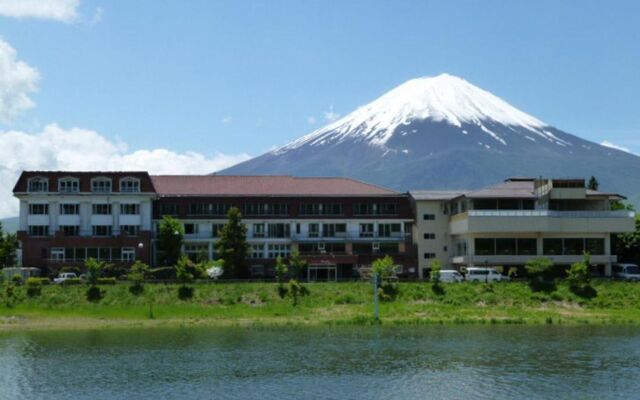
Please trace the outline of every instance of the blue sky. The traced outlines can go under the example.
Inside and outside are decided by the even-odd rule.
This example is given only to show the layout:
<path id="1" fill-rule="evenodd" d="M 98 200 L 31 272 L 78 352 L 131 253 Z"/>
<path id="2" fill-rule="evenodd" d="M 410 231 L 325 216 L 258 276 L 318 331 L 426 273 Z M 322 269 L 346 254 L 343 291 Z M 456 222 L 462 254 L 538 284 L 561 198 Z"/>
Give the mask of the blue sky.
<path id="1" fill-rule="evenodd" d="M 15 62 L 24 62 L 38 73 L 37 88 L 24 91 L 33 104 L 0 121 L 0 132 L 16 131 L 29 135 L 62 135 L 75 144 L 73 135 L 92 134 L 123 158 L 138 150 L 169 149 L 179 156 L 196 152 L 205 158 L 259 154 L 322 126 L 327 120 L 346 113 L 411 78 L 450 72 L 494 93 L 519 108 L 559 128 L 597 142 L 609 141 L 640 154 L 640 45 L 640 2 L 632 1 L 408 1 L 159 1 L 41 0 L 20 0 L 33 5 L 20 10 L 0 0 L 0 38 L 15 51 Z M 65 8 L 63 16 L 38 7 L 47 2 Z M 59 159 L 55 167 L 83 166 L 82 162 L 62 163 L 60 154 L 44 155 Z"/>
<path id="2" fill-rule="evenodd" d="M 640 91 L 640 31 L 638 2 L 614 2 L 603 8 L 603 2 L 567 1 L 442 1 L 438 2 L 344 1 L 186 1 L 95 1 L 83 1 L 78 9 L 85 21 L 66 23 L 29 19 L 0 19 L 0 35 L 16 49 L 20 58 L 41 72 L 40 90 L 32 96 L 38 106 L 7 127 L 30 130 L 53 121 L 65 127 L 81 126 L 127 142 L 132 148 L 169 147 L 181 151 L 192 150 L 255 154 L 299 136 L 324 123 L 324 112 L 344 114 L 410 78 L 447 72 L 458 75 L 551 124 L 598 142 L 606 139 L 640 152 L 640 101 L 637 95 Z M 98 9 L 102 9 L 100 20 L 90 24 Z"/>

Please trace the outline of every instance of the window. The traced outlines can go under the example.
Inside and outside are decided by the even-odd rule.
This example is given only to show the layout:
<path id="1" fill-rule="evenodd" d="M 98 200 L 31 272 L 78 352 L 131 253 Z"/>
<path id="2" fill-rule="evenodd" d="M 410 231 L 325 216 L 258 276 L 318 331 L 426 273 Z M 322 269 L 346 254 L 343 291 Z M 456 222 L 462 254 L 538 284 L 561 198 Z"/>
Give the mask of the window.
<path id="1" fill-rule="evenodd" d="M 323 224 L 323 237 L 345 237 L 346 235 L 346 224 L 344 223 L 339 223 L 337 224 Z"/>
<path id="2" fill-rule="evenodd" d="M 372 223 L 361 223 L 359 226 L 359 236 L 362 237 L 373 237 L 374 235 L 374 224 Z"/>
<path id="3" fill-rule="evenodd" d="M 423 259 L 432 259 L 436 257 L 436 254 L 434 253 L 424 253 L 423 257 L 425 258 Z"/>
<path id="4" fill-rule="evenodd" d="M 517 239 L 517 255 L 537 255 L 537 240 L 533 238 L 527 238 L 525 239 Z"/>
<path id="5" fill-rule="evenodd" d="M 72 178 L 68 177 L 70 178 L 63 178 L 59 180 L 58 185 L 58 191 L 61 193 L 78 193 L 79 191 L 79 180 L 76 178 Z"/>
<path id="6" fill-rule="evenodd" d="M 423 216 L 423 220 L 435 220 L 435 214 L 424 214 Z"/>
<path id="7" fill-rule="evenodd" d="M 199 225 L 194 223 L 186 223 L 184 224 L 185 234 L 188 235 L 193 235 L 198 234 L 199 230 Z"/>
<path id="8" fill-rule="evenodd" d="M 396 215 L 397 213 L 397 208 L 396 204 L 392 203 L 384 203 L 378 205 L 378 215 Z"/>
<path id="9" fill-rule="evenodd" d="M 47 215 L 48 213 L 48 204 L 29 204 L 29 214 L 32 215 Z"/>
<path id="10" fill-rule="evenodd" d="M 582 255 L 584 252 L 584 240 L 579 238 L 572 238 L 568 239 L 564 239 L 564 255 Z"/>
<path id="11" fill-rule="evenodd" d="M 256 259 L 260 259 L 264 258 L 264 245 L 262 244 L 251 244 L 250 251 L 251 258 Z"/>
<path id="12" fill-rule="evenodd" d="M 308 236 L 311 237 L 319 237 L 319 224 L 317 223 L 311 223 L 308 225 L 309 231 Z"/>
<path id="13" fill-rule="evenodd" d="M 137 225 L 121 225 L 120 227 L 121 233 L 123 233 L 129 236 L 137 236 L 139 232 L 139 226 Z"/>
<path id="14" fill-rule="evenodd" d="M 543 239 L 543 253 L 546 255 L 563 255 L 563 239 Z"/>
<path id="15" fill-rule="evenodd" d="M 120 192 L 129 193 L 136 193 L 140 192 L 140 180 L 136 178 L 130 177 L 125 177 L 120 180 Z"/>
<path id="16" fill-rule="evenodd" d="M 194 262 L 199 262 L 204 260 L 208 260 L 209 256 L 209 248 L 208 244 L 204 244 L 200 243 L 201 244 L 189 244 L 185 245 L 185 253 L 190 260 Z"/>
<path id="17" fill-rule="evenodd" d="M 303 215 L 322 215 L 322 204 L 316 203 L 304 203 L 300 205 L 300 214 Z"/>
<path id="18" fill-rule="evenodd" d="M 496 239 L 496 253 L 494 254 L 501 255 L 516 255 L 516 239 L 506 239 L 502 238 L 500 239 Z"/>
<path id="19" fill-rule="evenodd" d="M 39 177 L 33 177 L 35 178 L 30 178 L 28 181 L 28 192 L 48 192 L 49 190 L 49 182 L 47 178 Z"/>
<path id="20" fill-rule="evenodd" d="M 132 262 L 135 261 L 135 248 L 129 247 L 124 247 L 126 248 L 122 248 L 121 257 L 122 261 L 128 262 Z"/>
<path id="21" fill-rule="evenodd" d="M 91 191 L 94 193 L 110 193 L 112 190 L 112 183 L 111 179 L 107 178 L 93 178 L 91 181 Z"/>
<path id="22" fill-rule="evenodd" d="M 290 255 L 290 245 L 288 244 L 269 244 L 268 247 L 268 258 L 273 259 L 278 258 L 276 257 L 288 258 Z"/>
<path id="23" fill-rule="evenodd" d="M 120 206 L 120 210 L 121 214 L 126 215 L 139 215 L 140 213 L 140 204 L 121 204 Z"/>
<path id="24" fill-rule="evenodd" d="M 52 261 L 64 261 L 65 259 L 65 249 L 63 248 L 51 248 L 50 257 Z"/>
<path id="25" fill-rule="evenodd" d="M 221 232 L 225 225 L 226 224 L 214 223 L 212 225 L 212 237 L 215 238 L 219 237 Z"/>
<path id="26" fill-rule="evenodd" d="M 263 223 L 259 223 L 257 224 L 253 224 L 253 237 L 260 238 L 264 237 L 265 235 L 265 227 Z"/>
<path id="27" fill-rule="evenodd" d="M 111 236 L 112 230 L 112 226 L 110 225 L 96 225 L 92 226 L 92 232 L 93 236 Z"/>
<path id="28" fill-rule="evenodd" d="M 60 226 L 60 230 L 63 232 L 64 236 L 79 236 L 79 226 L 75 225 L 62 225 L 64 226 Z"/>
<path id="29" fill-rule="evenodd" d="M 604 255 L 605 253 L 605 243 L 604 239 L 596 238 L 587 238 L 589 239 L 585 239 L 586 245 L 585 244 L 586 250 L 587 253 L 594 255 Z"/>
<path id="30" fill-rule="evenodd" d="M 435 233 L 424 233 L 423 236 L 424 239 L 427 240 L 431 240 L 435 239 Z"/>
<path id="31" fill-rule="evenodd" d="M 60 204 L 60 214 L 63 215 L 79 215 L 79 204 Z"/>
<path id="32" fill-rule="evenodd" d="M 93 204 L 92 207 L 92 213 L 95 215 L 110 215 L 111 213 L 111 204 Z"/>
<path id="33" fill-rule="evenodd" d="M 354 207 L 354 215 L 374 215 L 375 211 L 374 210 L 374 204 L 361 203 L 359 204 L 355 204 Z"/>
<path id="34" fill-rule="evenodd" d="M 108 261 L 112 259 L 111 252 L 111 248 L 99 248 L 98 251 L 98 259 L 100 260 L 104 260 Z"/>
<path id="35" fill-rule="evenodd" d="M 475 239 L 475 255 L 496 255 L 495 248 L 495 239 Z"/>
<path id="36" fill-rule="evenodd" d="M 170 215 L 175 216 L 179 214 L 179 206 L 176 204 L 167 203 L 163 203 L 159 205 L 159 212 L 161 216 L 168 215 Z"/>
<path id="37" fill-rule="evenodd" d="M 380 237 L 400 237 L 401 235 L 401 224 L 397 223 L 386 223 L 384 224 L 379 224 L 378 227 L 378 233 Z"/>
<path id="38" fill-rule="evenodd" d="M 290 237 L 290 225 L 283 223 L 270 223 L 267 227 L 267 233 L 269 238 L 286 238 Z"/>
<path id="39" fill-rule="evenodd" d="M 49 226 L 47 225 L 30 225 L 28 229 L 29 231 L 29 235 L 32 236 L 49 236 Z"/>

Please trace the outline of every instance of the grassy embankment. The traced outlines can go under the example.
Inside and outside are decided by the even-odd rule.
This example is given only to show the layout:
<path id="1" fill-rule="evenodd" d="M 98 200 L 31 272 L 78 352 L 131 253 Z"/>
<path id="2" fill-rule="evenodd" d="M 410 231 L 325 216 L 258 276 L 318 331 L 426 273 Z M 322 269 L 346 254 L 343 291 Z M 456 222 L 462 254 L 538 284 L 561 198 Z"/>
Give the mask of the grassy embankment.
<path id="1" fill-rule="evenodd" d="M 199 325 L 369 324 L 373 322 L 372 285 L 365 282 L 323 283 L 308 284 L 310 295 L 303 298 L 297 307 L 293 307 L 291 299 L 278 297 L 275 283 L 233 283 L 195 284 L 195 295 L 192 300 L 182 301 L 177 299 L 177 285 L 147 284 L 143 295 L 135 296 L 129 293 L 127 284 L 101 287 L 106 293 L 99 303 L 89 303 L 85 297 L 86 285 L 72 286 L 43 286 L 40 297 L 27 297 L 25 286 L 17 287 L 15 298 L 9 306 L 4 290 L 0 296 L 0 329 L 84 328 L 113 326 Z M 444 284 L 444 295 L 436 295 L 428 283 L 400 283 L 400 293 L 395 301 L 380 304 L 382 324 L 481 323 L 515 323 L 538 324 L 553 323 L 576 324 L 582 323 L 613 324 L 640 323 L 640 283 L 595 281 L 593 285 L 599 294 L 595 298 L 585 299 L 572 294 L 565 283 L 559 283 L 556 292 L 532 292 L 526 283 L 520 282 L 496 284 Z"/>

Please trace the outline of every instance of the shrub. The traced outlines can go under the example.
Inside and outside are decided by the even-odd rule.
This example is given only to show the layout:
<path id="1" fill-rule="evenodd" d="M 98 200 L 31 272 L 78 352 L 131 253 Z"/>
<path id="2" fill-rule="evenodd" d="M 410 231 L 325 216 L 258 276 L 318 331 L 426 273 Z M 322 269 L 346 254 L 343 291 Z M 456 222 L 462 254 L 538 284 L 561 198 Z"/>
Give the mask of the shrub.
<path id="1" fill-rule="evenodd" d="M 114 285 L 117 283 L 117 279 L 114 277 L 107 277 L 103 278 L 98 278 L 96 283 L 99 285 Z"/>
<path id="2" fill-rule="evenodd" d="M 529 260 L 526 264 L 525 268 L 527 272 L 528 283 L 532 290 L 537 291 L 554 291 L 556 288 L 553 267 L 555 266 L 550 258 L 542 257 Z"/>
<path id="3" fill-rule="evenodd" d="M 178 296 L 180 300 L 185 300 L 190 299 L 193 297 L 194 293 L 194 288 L 190 286 L 183 285 L 178 288 Z"/>
<path id="4" fill-rule="evenodd" d="M 435 294 L 440 295 L 444 294 L 444 289 L 441 284 L 441 263 L 439 259 L 434 259 L 431 263 L 430 279 L 432 283 L 432 290 Z"/>
<path id="5" fill-rule="evenodd" d="M 284 285 L 286 277 L 288 270 L 288 268 L 284 261 L 282 257 L 278 256 L 276 260 L 275 273 L 276 271 L 276 279 L 278 283 L 277 291 L 279 296 L 283 298 L 287 295 L 288 289 Z"/>
<path id="6" fill-rule="evenodd" d="M 14 285 L 18 286 L 22 285 L 23 281 L 22 275 L 16 274 L 12 276 L 11 281 Z"/>
<path id="7" fill-rule="evenodd" d="M 101 300 L 103 296 L 103 293 L 98 286 L 92 285 L 87 289 L 86 293 L 86 297 L 88 301 L 93 302 L 97 302 Z"/>
<path id="8" fill-rule="evenodd" d="M 300 296 L 303 297 L 309 294 L 309 292 L 307 288 L 301 284 L 295 279 L 290 279 L 288 285 L 288 293 L 292 300 L 294 307 L 298 305 Z"/>
<path id="9" fill-rule="evenodd" d="M 66 279 L 63 283 L 64 286 L 71 285 L 77 285 L 82 283 L 82 280 L 79 278 L 69 278 L 71 279 Z"/>
<path id="10" fill-rule="evenodd" d="M 578 296 L 590 298 L 595 297 L 597 294 L 596 290 L 590 285 L 590 273 L 589 269 L 591 264 L 590 254 L 586 253 L 582 262 L 574 263 L 567 272 L 567 280 L 571 291 Z"/>
<path id="11" fill-rule="evenodd" d="M 130 271 L 128 275 L 128 279 L 133 283 L 129 288 L 130 293 L 135 295 L 139 295 L 144 292 L 144 288 L 143 283 L 145 279 L 149 273 L 149 266 L 137 260 L 132 266 Z"/>
<path id="12" fill-rule="evenodd" d="M 176 279 L 176 268 L 170 266 L 168 267 L 161 267 L 149 270 L 149 274 L 153 279 L 164 280 L 169 280 Z"/>
<path id="13" fill-rule="evenodd" d="M 340 304 L 354 304 L 358 303 L 353 295 L 349 293 L 339 295 L 335 300 L 334 303 L 339 305 Z"/>
<path id="14" fill-rule="evenodd" d="M 383 258 L 373 261 L 373 273 L 378 275 L 379 279 L 378 284 L 380 300 L 384 301 L 391 301 L 396 298 L 399 291 L 397 282 L 396 281 L 395 266 L 392 257 L 387 255 Z"/>
<path id="15" fill-rule="evenodd" d="M 41 292 L 41 285 L 42 287 L 41 280 L 38 278 L 28 278 L 26 282 L 26 288 L 27 288 L 26 292 L 28 297 L 35 297 L 40 296 Z"/>
<path id="16" fill-rule="evenodd" d="M 64 267 L 62 267 L 59 271 L 60 273 L 69 272 L 74 273 L 79 276 L 81 273 L 81 272 L 78 268 L 74 267 L 66 266 Z"/>
<path id="17" fill-rule="evenodd" d="M 12 306 L 16 296 L 15 289 L 15 288 L 11 283 L 7 283 L 6 287 L 5 288 L 5 298 L 6 304 L 9 308 Z"/>

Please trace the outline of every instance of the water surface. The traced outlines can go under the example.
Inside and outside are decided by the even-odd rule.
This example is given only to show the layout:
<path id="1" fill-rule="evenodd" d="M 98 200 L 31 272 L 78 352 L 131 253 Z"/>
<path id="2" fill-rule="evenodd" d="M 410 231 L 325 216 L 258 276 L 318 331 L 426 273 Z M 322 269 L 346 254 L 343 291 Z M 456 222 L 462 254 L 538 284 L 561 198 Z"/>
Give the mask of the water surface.
<path id="1" fill-rule="evenodd" d="M 0 399 L 159 399 L 178 398 L 201 399 L 272 399 L 295 398 L 338 399 L 407 399 L 424 398 L 487 399 L 640 398 L 640 330 L 634 327 L 546 326 L 429 326 L 425 327 L 375 327 L 268 329 L 224 328 L 170 328 L 6 333 L 0 335 Z"/>

